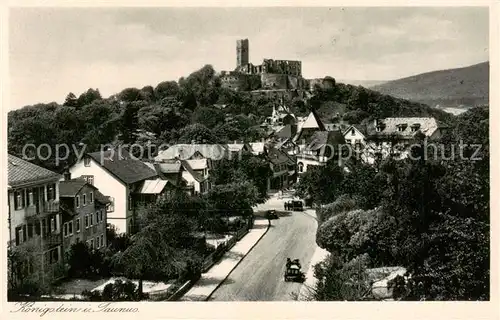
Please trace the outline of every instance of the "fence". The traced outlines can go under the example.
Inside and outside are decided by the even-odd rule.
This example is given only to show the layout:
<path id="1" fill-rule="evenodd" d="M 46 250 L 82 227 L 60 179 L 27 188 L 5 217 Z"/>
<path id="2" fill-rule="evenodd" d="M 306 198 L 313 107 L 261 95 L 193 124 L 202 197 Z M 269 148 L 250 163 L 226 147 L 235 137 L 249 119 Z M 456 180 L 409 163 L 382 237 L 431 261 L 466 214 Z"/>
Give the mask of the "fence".
<path id="1" fill-rule="evenodd" d="M 223 254 L 229 250 L 240 240 L 247 234 L 249 229 L 249 225 L 246 225 L 235 233 L 227 242 L 223 243 L 217 247 L 215 251 L 205 258 L 203 264 L 202 269 L 202 273 L 207 272 L 223 255 Z"/>

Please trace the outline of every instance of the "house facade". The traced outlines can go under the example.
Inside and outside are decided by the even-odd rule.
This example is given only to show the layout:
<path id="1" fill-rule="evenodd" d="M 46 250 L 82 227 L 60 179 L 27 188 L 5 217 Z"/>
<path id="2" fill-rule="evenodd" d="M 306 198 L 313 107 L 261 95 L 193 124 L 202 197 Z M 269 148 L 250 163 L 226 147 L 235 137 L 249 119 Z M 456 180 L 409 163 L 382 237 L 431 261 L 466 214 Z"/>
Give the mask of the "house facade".
<path id="1" fill-rule="evenodd" d="M 71 180 L 68 172 L 65 176 L 65 180 L 60 182 L 60 197 L 62 220 L 63 248 L 65 252 L 69 252 L 72 245 L 76 243 L 82 242 L 86 243 L 91 250 L 99 250 L 104 249 L 107 245 L 106 231 L 107 221 L 107 214 L 106 206 L 110 203 L 109 199 L 100 192 L 97 188 L 81 178 Z"/>
<path id="2" fill-rule="evenodd" d="M 128 233 L 132 232 L 137 203 L 134 199 L 134 191 L 139 189 L 142 185 L 144 180 L 157 178 L 157 172 L 141 161 L 133 158 L 124 150 L 109 150 L 87 154 L 69 169 L 71 176 L 75 178 L 81 178 L 98 188 L 101 193 L 109 197 L 110 202 L 107 207 L 107 222 L 115 226 L 118 233 Z"/>
<path id="3" fill-rule="evenodd" d="M 11 281 L 18 281 L 21 275 L 24 279 L 32 278 L 47 284 L 64 276 L 63 256 L 61 227 L 62 223 L 61 215 L 59 211 L 59 183 L 60 175 L 51 171 L 9 154 L 8 159 L 8 232 L 9 236 L 8 247 L 13 250 L 20 252 L 23 261 L 22 270 L 16 270 L 16 275 Z"/>
<path id="4" fill-rule="evenodd" d="M 300 180 L 300 176 L 307 171 L 312 166 L 323 166 L 330 161 L 336 161 L 340 165 L 342 165 L 343 159 L 343 146 L 345 142 L 344 136 L 340 130 L 338 131 L 317 131 L 310 137 L 309 142 L 297 155 L 297 169 L 298 175 L 297 180 Z"/>
<path id="5" fill-rule="evenodd" d="M 291 184 L 295 182 L 296 164 L 292 157 L 285 152 L 274 147 L 266 148 L 266 158 L 269 162 L 273 175 L 268 180 L 268 190 L 279 190 L 283 188 L 288 188 Z"/>
<path id="6" fill-rule="evenodd" d="M 397 159 L 403 159 L 407 157 L 409 151 L 408 147 L 413 143 L 417 141 L 417 137 L 421 136 L 430 141 L 438 139 L 448 130 L 447 126 L 439 123 L 435 118 L 427 117 L 404 117 L 399 118 L 394 118 L 376 119 L 367 125 L 367 134 L 365 140 L 365 146 L 363 156 L 365 161 L 369 163 L 373 163 L 378 159 L 382 159 L 390 155 Z"/>
<path id="7" fill-rule="evenodd" d="M 345 139 L 345 142 L 354 146 L 364 145 L 366 143 L 365 138 L 366 140 L 366 130 L 360 125 L 351 125 L 345 130 L 343 134 Z"/>

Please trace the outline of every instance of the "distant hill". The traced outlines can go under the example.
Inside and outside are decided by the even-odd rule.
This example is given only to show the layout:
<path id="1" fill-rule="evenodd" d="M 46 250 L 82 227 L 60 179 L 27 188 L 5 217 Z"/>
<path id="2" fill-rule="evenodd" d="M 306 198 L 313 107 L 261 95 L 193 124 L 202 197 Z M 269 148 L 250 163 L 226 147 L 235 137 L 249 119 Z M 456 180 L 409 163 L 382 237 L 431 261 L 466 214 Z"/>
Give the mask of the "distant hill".
<path id="1" fill-rule="evenodd" d="M 484 62 L 478 64 L 466 67 L 460 68 L 436 71 L 421 74 L 388 82 L 370 87 L 371 90 L 401 98 L 427 104 L 433 107 L 438 106 L 442 108 L 467 107 L 488 104 L 489 100 L 489 62 Z"/>
<path id="2" fill-rule="evenodd" d="M 335 80 L 340 83 L 350 84 L 354 86 L 362 86 L 366 88 L 372 87 L 373 86 L 380 85 L 387 82 L 387 80 L 346 80 L 338 79 L 340 80 Z"/>

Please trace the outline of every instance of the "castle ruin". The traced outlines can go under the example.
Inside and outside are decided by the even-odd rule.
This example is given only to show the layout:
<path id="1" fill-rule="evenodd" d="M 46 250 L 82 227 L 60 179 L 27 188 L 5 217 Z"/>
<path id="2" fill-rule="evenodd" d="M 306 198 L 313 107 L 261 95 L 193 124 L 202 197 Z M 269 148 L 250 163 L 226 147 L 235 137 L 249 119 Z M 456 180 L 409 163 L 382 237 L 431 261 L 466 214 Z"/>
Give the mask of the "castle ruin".
<path id="1" fill-rule="evenodd" d="M 249 39 L 242 39 L 236 41 L 236 68 L 232 71 L 221 71 L 221 82 L 223 87 L 238 91 L 251 91 L 258 94 L 273 94 L 278 93 L 282 96 L 290 96 L 290 93 L 301 96 L 300 91 L 307 91 L 312 90 L 313 85 L 331 86 L 328 82 L 321 79 L 307 80 L 302 77 L 302 62 L 294 60 L 284 60 L 264 59 L 261 65 L 255 65 L 249 62 Z"/>

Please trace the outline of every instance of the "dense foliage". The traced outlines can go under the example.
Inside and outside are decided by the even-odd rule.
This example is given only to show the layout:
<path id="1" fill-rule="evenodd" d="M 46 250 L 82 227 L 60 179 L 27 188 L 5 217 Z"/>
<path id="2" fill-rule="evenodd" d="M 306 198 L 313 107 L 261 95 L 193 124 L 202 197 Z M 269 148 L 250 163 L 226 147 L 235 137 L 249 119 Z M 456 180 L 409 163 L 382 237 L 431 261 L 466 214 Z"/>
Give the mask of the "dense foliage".
<path id="1" fill-rule="evenodd" d="M 420 156 L 419 160 L 396 160 L 388 158 L 377 169 L 358 163 L 351 166 L 349 172 L 335 169 L 332 165 L 308 171 L 297 187 L 298 194 L 311 196 L 317 204 L 327 204 L 318 211 L 320 225 L 317 232 L 317 244 L 331 253 L 334 260 L 319 266 L 318 276 L 320 280 L 317 293 L 319 299 L 349 299 L 353 296 L 347 292 L 344 297 L 335 292 L 337 285 L 331 278 L 345 271 L 349 275 L 348 266 L 362 255 L 366 264 L 365 269 L 386 266 L 401 266 L 407 268 L 407 278 L 395 281 L 395 296 L 400 299 L 419 300 L 489 300 L 489 165 L 488 112 L 487 108 L 476 108 L 459 116 L 450 131 L 440 141 L 444 154 L 424 157 L 424 141 L 412 150 L 414 157 Z M 331 181 L 327 191 L 317 187 L 318 181 Z M 460 151 L 460 142 L 468 144 Z M 451 158 L 453 149 L 456 154 Z"/>
<path id="2" fill-rule="evenodd" d="M 52 103 L 29 106 L 8 112 L 8 149 L 13 155 L 33 157 L 38 146 L 42 156 L 34 157 L 33 162 L 54 171 L 62 171 L 65 165 L 74 163 L 77 153 L 98 151 L 103 144 L 135 143 L 141 145 L 147 140 L 154 144 L 185 142 L 227 143 L 235 140 L 258 141 L 265 137 L 265 131 L 258 127 L 265 117 L 270 115 L 273 106 L 279 103 L 281 99 L 222 88 L 218 75 L 209 64 L 178 81 L 166 81 L 159 83 L 156 87 L 126 88 L 120 92 L 104 99 L 97 89 L 90 89 L 78 96 L 72 93 L 68 94 L 63 105 Z M 301 98 L 297 97 L 285 102 L 295 114 L 304 116 L 311 109 L 317 109 L 322 118 L 329 122 L 339 112 L 348 122 L 357 123 L 369 117 L 431 115 L 446 121 L 450 119 L 445 113 L 427 106 L 387 96 L 359 87 L 337 83 L 333 89 L 325 90 L 319 88 Z M 152 133 L 151 137 L 145 138 L 140 132 Z M 47 148 L 41 145 L 50 146 L 50 154 Z M 60 161 L 56 161 L 56 152 Z M 67 145 L 69 149 L 65 147 L 56 145 Z"/>

